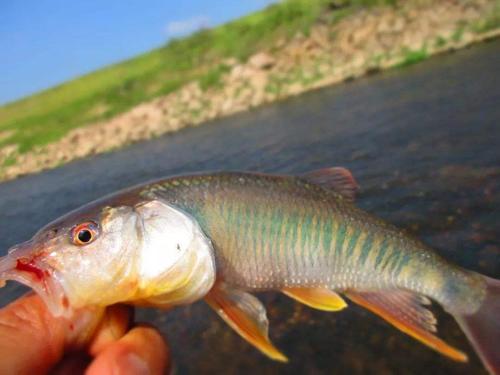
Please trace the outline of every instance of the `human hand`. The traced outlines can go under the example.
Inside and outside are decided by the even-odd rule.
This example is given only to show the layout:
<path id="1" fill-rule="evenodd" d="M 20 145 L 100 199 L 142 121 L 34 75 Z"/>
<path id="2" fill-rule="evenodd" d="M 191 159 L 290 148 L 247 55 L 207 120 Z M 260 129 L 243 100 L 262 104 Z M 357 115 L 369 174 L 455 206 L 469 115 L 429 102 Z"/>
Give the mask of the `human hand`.
<path id="1" fill-rule="evenodd" d="M 154 328 L 142 325 L 132 326 L 133 308 L 120 305 L 108 307 L 97 322 L 88 322 L 89 327 L 81 326 L 75 329 L 77 322 L 63 318 L 54 318 L 46 308 L 42 300 L 34 293 L 22 297 L 0 310 L 0 374 L 37 374 L 51 372 L 57 374 L 75 374 L 84 372 L 89 375 L 106 374 L 161 374 L 167 372 L 170 363 L 168 347 L 159 332 Z"/>

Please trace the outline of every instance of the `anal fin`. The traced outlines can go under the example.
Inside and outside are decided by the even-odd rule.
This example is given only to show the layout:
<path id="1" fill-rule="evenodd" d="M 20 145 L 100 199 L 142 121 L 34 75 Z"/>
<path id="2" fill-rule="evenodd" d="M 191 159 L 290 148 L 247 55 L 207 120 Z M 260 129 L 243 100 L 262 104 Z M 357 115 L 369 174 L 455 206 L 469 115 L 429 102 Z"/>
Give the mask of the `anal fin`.
<path id="1" fill-rule="evenodd" d="M 205 300 L 219 315 L 222 319 L 247 341 L 253 345 L 263 353 L 272 359 L 283 362 L 288 362 L 287 357 L 278 350 L 271 342 L 268 336 L 268 327 L 269 325 L 265 309 L 261 302 L 251 294 L 235 289 L 231 289 L 222 283 L 217 283 L 205 298 Z"/>
<path id="2" fill-rule="evenodd" d="M 436 330 L 436 320 L 432 313 L 422 305 L 431 303 L 426 297 L 419 296 L 403 290 L 393 290 L 395 291 L 373 292 L 358 292 L 350 291 L 345 293 L 352 301 L 376 314 L 400 330 L 442 354 L 456 361 L 464 362 L 468 360 L 466 354 L 451 346 L 433 334 Z"/>
<path id="3" fill-rule="evenodd" d="M 347 307 L 347 305 L 343 298 L 336 293 L 326 288 L 283 288 L 282 292 L 286 295 L 310 307 L 324 311 L 339 311 Z"/>

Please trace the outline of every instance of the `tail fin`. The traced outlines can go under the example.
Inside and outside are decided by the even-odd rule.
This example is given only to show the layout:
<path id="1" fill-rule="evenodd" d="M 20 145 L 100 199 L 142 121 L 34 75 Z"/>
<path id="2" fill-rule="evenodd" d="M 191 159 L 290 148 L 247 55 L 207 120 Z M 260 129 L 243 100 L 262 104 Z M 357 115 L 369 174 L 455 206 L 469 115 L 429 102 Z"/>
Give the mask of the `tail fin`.
<path id="1" fill-rule="evenodd" d="M 500 375 L 500 280 L 497 280 L 483 276 L 487 286 L 487 290 L 485 299 L 478 311 L 471 315 L 454 316 L 458 323 L 472 344 L 485 366 L 491 374 Z"/>

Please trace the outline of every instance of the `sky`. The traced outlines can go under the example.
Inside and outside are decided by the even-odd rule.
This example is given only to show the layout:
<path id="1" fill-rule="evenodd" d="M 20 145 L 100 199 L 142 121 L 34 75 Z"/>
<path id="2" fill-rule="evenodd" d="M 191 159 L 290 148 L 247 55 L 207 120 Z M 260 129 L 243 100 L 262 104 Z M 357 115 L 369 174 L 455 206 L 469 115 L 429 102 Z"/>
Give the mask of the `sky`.
<path id="1" fill-rule="evenodd" d="M 186 35 L 203 27 L 211 27 L 263 8 L 274 1 L 270 0 L 150 0 L 12 0 L 0 0 L 0 105 L 10 102 L 56 85 L 73 78 L 134 56 L 160 46 L 171 38 Z"/>

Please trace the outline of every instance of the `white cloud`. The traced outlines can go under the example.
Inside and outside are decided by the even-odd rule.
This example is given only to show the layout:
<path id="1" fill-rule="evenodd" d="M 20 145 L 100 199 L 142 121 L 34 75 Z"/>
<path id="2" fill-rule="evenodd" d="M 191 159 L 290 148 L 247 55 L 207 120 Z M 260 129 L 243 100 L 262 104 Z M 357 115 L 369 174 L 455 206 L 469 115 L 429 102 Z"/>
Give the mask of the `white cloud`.
<path id="1" fill-rule="evenodd" d="M 165 30 L 168 36 L 181 36 L 189 34 L 199 30 L 210 26 L 210 18 L 205 15 L 199 15 L 188 19 L 169 22 L 166 27 Z"/>

